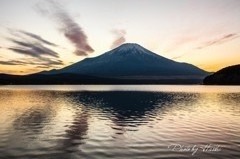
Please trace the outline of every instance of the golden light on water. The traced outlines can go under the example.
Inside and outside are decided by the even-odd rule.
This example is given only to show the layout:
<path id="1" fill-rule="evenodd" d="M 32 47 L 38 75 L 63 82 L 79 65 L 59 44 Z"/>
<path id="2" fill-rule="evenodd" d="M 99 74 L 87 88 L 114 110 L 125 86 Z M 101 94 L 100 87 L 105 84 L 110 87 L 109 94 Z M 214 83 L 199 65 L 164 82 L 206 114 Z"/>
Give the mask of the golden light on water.
<path id="1" fill-rule="evenodd" d="M 129 86 L 54 86 L 50 88 L 47 86 L 7 86 L 1 87 L 0 96 L 1 101 L 0 106 L 1 110 L 0 115 L 0 146 L 10 145 L 1 154 L 15 150 L 23 156 L 32 155 L 30 149 L 37 153 L 42 153 L 50 156 L 53 154 L 60 156 L 64 155 L 69 157 L 70 153 L 65 153 L 65 150 L 70 151 L 74 154 L 80 156 L 100 156 L 104 154 L 108 154 L 113 158 L 120 154 L 121 157 L 130 155 L 137 156 L 165 157 L 190 156 L 191 152 L 174 152 L 167 147 L 173 143 L 183 145 L 198 146 L 211 144 L 220 146 L 223 150 L 211 154 L 215 156 L 228 156 L 233 154 L 237 155 L 238 151 L 237 143 L 239 138 L 239 134 L 240 127 L 238 123 L 240 119 L 238 114 L 240 110 L 238 106 L 239 100 L 239 87 L 183 86 L 168 86 Z M 210 154 L 199 151 L 195 156 L 208 157 Z M 23 147 L 24 151 L 19 150 Z"/>

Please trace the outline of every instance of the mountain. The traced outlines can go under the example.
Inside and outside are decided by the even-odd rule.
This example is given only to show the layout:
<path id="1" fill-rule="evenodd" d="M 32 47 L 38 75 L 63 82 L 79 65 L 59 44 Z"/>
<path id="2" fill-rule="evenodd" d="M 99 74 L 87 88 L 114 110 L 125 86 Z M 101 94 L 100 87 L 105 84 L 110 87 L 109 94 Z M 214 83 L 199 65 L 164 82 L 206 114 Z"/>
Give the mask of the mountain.
<path id="1" fill-rule="evenodd" d="M 181 63 L 165 58 L 148 50 L 137 44 L 132 44 L 128 43 L 120 46 L 116 48 L 97 57 L 92 58 L 88 58 L 59 70 L 55 70 L 46 73 L 49 74 L 70 73 L 86 75 L 102 77 L 127 78 L 155 78 L 160 77 L 164 78 L 169 77 L 178 77 L 185 78 L 196 77 L 200 78 L 205 76 L 209 73 L 196 67 L 190 64 L 185 63 Z"/>
<path id="2" fill-rule="evenodd" d="M 220 70 L 213 74 L 208 76 L 204 79 L 203 83 L 207 85 L 240 85 L 240 64 L 238 65 L 237 65 L 226 67 Z"/>
<path id="3" fill-rule="evenodd" d="M 22 76 L 12 75 L 0 74 L 0 84 L 196 84 L 202 83 L 203 78 L 209 73 L 194 66 L 190 64 L 177 62 L 158 55 L 148 50 L 137 44 L 131 44 L 127 43 L 129 44 L 124 44 L 114 49 L 99 56 L 91 58 L 87 58 L 81 61 L 61 69 L 57 70 L 44 71 L 34 74 Z"/>

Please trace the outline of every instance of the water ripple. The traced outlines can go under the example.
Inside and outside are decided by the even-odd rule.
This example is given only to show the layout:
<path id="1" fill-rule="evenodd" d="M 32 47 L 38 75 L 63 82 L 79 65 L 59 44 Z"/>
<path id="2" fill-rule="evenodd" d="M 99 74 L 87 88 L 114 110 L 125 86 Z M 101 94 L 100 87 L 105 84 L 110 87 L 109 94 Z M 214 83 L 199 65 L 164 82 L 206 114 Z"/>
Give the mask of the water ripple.
<path id="1" fill-rule="evenodd" d="M 186 87 L 182 86 L 185 91 L 156 91 L 158 87 L 147 90 L 141 86 L 141 91 L 124 91 L 117 90 L 111 91 L 86 91 L 42 90 L 13 90 L 15 89 L 0 90 L 0 158 L 27 159 L 37 158 L 42 159 L 71 159 L 87 158 L 91 159 L 100 158 L 113 158 L 117 159 L 128 158 L 141 159 L 154 158 L 158 159 L 201 158 L 221 159 L 230 158 L 236 159 L 240 158 L 240 127 L 239 123 L 240 119 L 240 93 L 234 91 L 226 92 L 231 88 L 225 88 L 218 92 L 215 86 L 213 91 L 204 91 L 198 87 L 194 87 L 195 91 L 186 91 Z M 179 149 L 172 150 L 169 145 L 176 144 L 186 148 L 195 146 L 199 148 L 195 155 L 188 151 L 184 152 Z M 218 146 L 222 149 L 216 152 L 202 151 L 200 147 L 209 146 Z"/>

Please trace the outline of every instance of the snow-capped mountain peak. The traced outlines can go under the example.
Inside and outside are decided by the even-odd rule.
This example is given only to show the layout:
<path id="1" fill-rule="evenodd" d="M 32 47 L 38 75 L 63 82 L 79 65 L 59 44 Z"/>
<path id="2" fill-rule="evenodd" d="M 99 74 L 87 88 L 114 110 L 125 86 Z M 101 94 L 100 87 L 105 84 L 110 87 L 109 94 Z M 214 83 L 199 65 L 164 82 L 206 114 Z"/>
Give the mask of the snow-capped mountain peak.
<path id="1" fill-rule="evenodd" d="M 92 58 L 85 59 L 81 61 L 66 67 L 55 72 L 60 73 L 70 73 L 86 75 L 95 76 L 105 77 L 136 76 L 146 77 L 147 76 L 173 76 L 202 75 L 206 75 L 207 72 L 196 67 L 192 65 L 184 63 L 180 63 L 166 58 L 152 52 L 137 44 L 131 43 L 126 43 L 114 49 L 99 56 Z"/>
<path id="2" fill-rule="evenodd" d="M 151 52 L 140 45 L 135 43 L 126 43 L 124 44 L 123 44 L 120 46 L 110 51 L 112 53 L 121 53 L 125 54 L 128 53 L 135 54 L 133 53 L 144 54 Z"/>

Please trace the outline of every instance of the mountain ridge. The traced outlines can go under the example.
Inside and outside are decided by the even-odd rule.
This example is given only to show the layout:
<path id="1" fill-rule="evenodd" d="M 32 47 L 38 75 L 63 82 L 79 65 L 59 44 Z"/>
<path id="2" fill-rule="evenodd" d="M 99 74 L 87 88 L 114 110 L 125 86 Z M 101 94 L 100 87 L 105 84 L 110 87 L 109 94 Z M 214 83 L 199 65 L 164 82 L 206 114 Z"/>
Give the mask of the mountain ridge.
<path id="1" fill-rule="evenodd" d="M 203 83 L 203 84 L 208 85 L 240 85 L 240 64 L 236 65 L 234 65 L 223 68 L 216 72 L 204 78 Z"/>
<path id="2" fill-rule="evenodd" d="M 110 51 L 104 53 L 96 57 L 90 58 L 86 58 L 83 60 L 71 65 L 61 69 L 53 71 L 47 73 L 72 73 L 79 74 L 92 75 L 102 77 L 107 77 L 140 76 L 173 76 L 180 75 L 184 76 L 189 75 L 195 75 L 204 76 L 209 73 L 193 65 L 186 63 L 182 63 L 171 60 L 166 58 L 146 49 L 138 44 L 126 43 Z"/>

